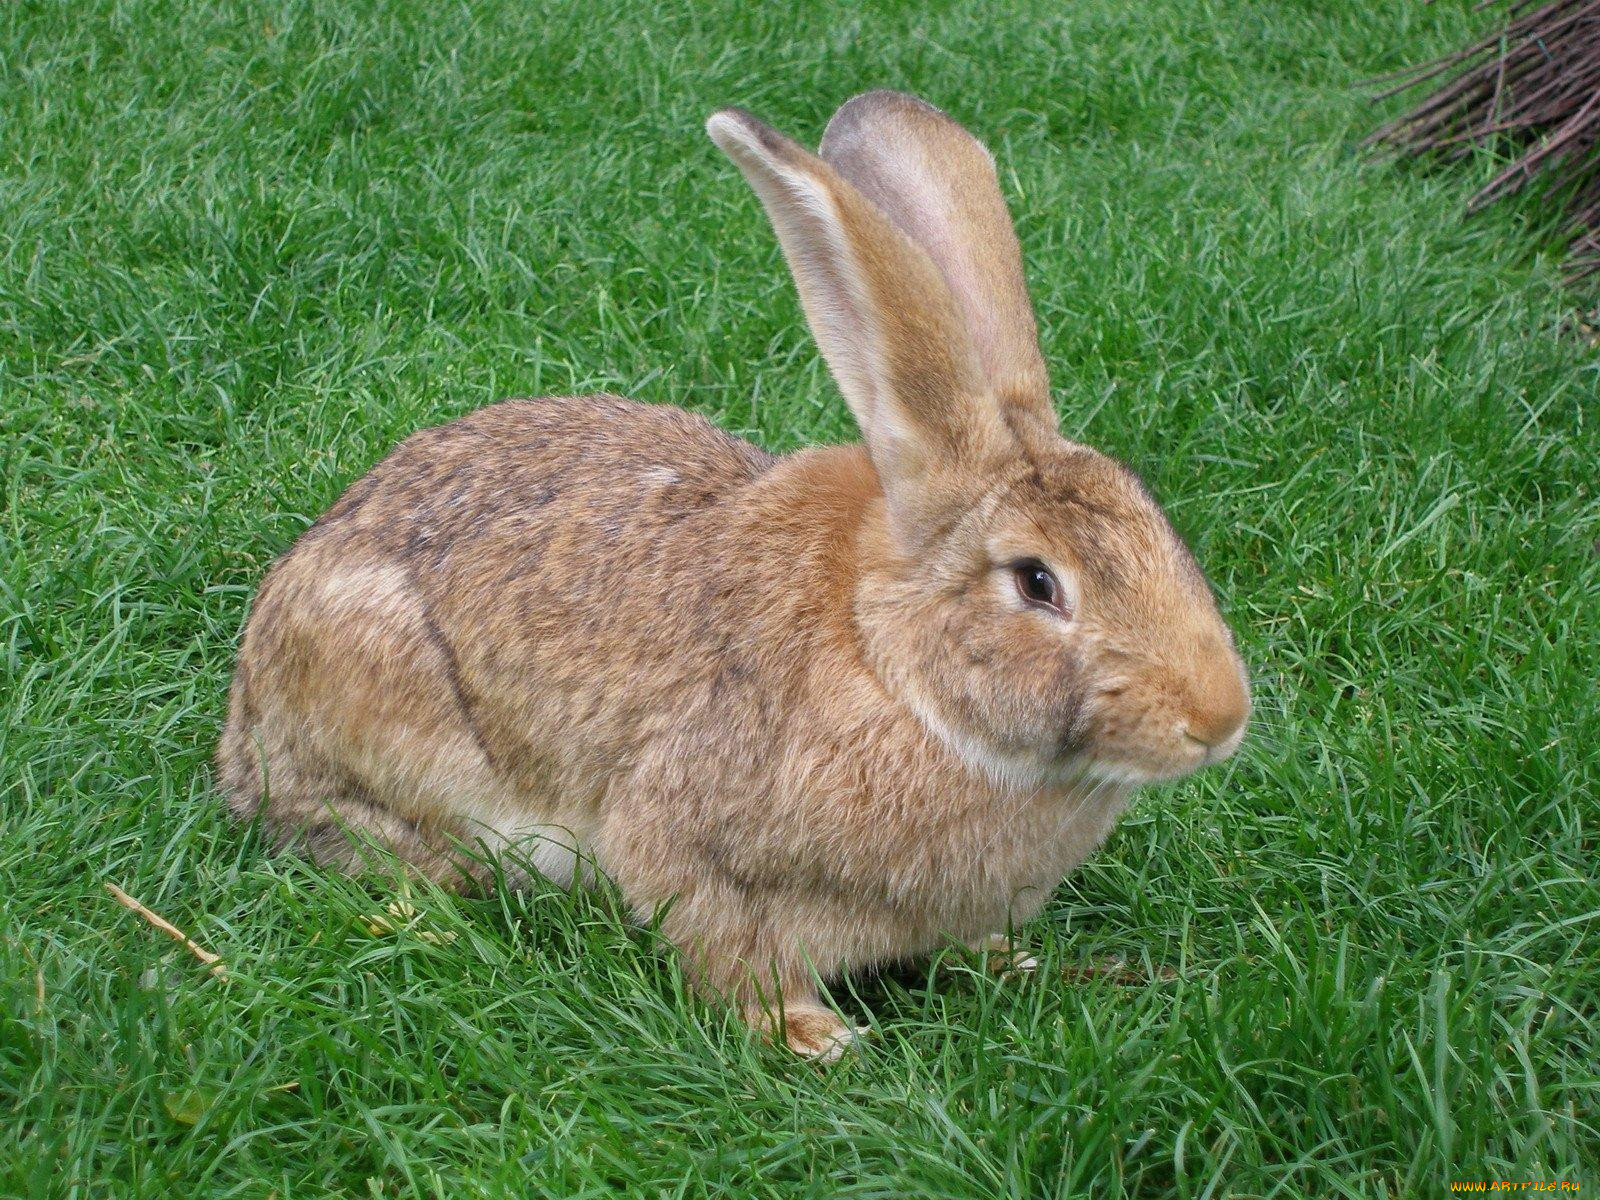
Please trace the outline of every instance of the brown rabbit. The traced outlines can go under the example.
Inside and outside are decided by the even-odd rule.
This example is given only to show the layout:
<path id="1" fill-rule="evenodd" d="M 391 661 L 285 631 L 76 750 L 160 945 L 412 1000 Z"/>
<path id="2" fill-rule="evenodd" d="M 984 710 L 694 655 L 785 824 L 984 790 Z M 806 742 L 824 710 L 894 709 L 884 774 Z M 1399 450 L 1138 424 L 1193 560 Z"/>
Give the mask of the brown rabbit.
<path id="1" fill-rule="evenodd" d="M 334 866 L 360 862 L 350 829 L 381 841 L 429 876 L 457 881 L 478 870 L 464 846 L 516 847 L 556 881 L 597 863 L 642 915 L 671 900 L 662 924 L 705 986 L 802 1053 L 835 1056 L 853 1033 L 819 998 L 818 977 L 993 934 L 1035 915 L 1058 881 L 1101 843 L 1137 783 L 1177 777 L 1234 751 L 1251 707 L 1245 674 L 1203 574 L 1130 470 L 1058 433 L 1017 246 L 988 152 L 945 114 L 910 96 L 876 91 L 851 100 L 831 120 L 818 158 L 739 109 L 716 112 L 707 129 L 758 193 L 780 238 L 813 331 L 866 441 L 776 458 L 683 411 L 605 396 L 508 401 L 411 437 L 348 491 L 267 574 L 246 627 L 217 765 L 234 809 Z"/>

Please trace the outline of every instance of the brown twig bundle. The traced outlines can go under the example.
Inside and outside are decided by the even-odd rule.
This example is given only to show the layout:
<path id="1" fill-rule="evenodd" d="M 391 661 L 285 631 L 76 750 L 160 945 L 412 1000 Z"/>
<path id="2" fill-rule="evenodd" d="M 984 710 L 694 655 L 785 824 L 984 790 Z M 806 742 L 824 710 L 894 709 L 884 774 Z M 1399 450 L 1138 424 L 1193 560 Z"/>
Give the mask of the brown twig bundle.
<path id="1" fill-rule="evenodd" d="M 1523 188 L 1536 177 L 1547 180 L 1566 200 L 1575 225 L 1571 264 L 1574 278 L 1600 270 L 1600 0 L 1556 0 L 1534 9 L 1535 0 L 1512 0 L 1507 28 L 1445 58 L 1387 77 L 1391 85 L 1379 98 L 1390 96 L 1443 76 L 1448 80 L 1420 105 L 1374 132 L 1366 142 L 1387 144 L 1403 152 L 1450 160 L 1464 157 L 1480 144 L 1507 141 L 1521 148 L 1518 157 L 1471 198 L 1467 208 L 1472 212 Z"/>

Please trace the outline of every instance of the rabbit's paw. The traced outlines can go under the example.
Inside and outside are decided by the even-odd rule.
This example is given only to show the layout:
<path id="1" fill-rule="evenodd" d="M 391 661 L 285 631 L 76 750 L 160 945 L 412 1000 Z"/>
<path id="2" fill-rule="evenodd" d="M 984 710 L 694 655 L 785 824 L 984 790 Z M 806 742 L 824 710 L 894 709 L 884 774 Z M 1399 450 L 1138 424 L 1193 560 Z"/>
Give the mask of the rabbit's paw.
<path id="1" fill-rule="evenodd" d="M 831 1063 L 841 1058 L 847 1050 L 854 1048 L 865 1029 L 855 1028 L 843 1022 L 835 1012 L 821 1006 L 807 1005 L 787 1008 L 784 1013 L 783 1041 L 797 1055 L 825 1063 Z"/>
<path id="2" fill-rule="evenodd" d="M 1007 934 L 994 934 L 972 943 L 972 949 L 984 955 L 987 967 L 990 971 L 1003 976 L 1030 974 L 1037 970 L 1040 964 L 1034 955 L 1018 944 L 1013 942 Z"/>

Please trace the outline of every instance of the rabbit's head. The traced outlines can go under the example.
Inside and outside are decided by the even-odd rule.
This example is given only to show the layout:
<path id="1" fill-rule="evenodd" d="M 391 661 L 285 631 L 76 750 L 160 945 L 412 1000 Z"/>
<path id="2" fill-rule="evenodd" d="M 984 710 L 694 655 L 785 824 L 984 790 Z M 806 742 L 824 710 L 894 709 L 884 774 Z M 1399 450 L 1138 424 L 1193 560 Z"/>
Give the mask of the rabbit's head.
<path id="1" fill-rule="evenodd" d="M 713 114 L 707 130 L 757 191 L 778 233 L 814 335 L 863 432 L 883 496 L 882 519 L 862 527 L 854 610 L 865 652 L 885 686 L 918 714 L 930 732 L 978 768 L 1021 785 L 1079 776 L 1132 783 L 1175 777 L 1230 754 L 1241 740 L 1251 705 L 1245 671 L 1204 576 L 1154 500 L 1128 467 L 1060 435 L 1012 227 L 988 152 L 947 115 L 906 94 L 875 91 L 851 100 L 831 119 L 818 157 L 738 109 Z"/>

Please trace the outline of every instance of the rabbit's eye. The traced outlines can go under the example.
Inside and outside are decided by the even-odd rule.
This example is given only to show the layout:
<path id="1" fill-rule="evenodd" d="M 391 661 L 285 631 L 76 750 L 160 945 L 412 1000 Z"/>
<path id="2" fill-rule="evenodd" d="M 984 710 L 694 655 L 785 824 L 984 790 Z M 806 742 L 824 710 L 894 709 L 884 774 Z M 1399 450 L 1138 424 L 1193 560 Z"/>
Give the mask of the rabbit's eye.
<path id="1" fill-rule="evenodd" d="M 1063 600 L 1062 588 L 1053 573 L 1038 560 L 1025 560 L 1014 565 L 1012 569 L 1020 595 L 1030 603 L 1047 607 L 1066 615 Z"/>

